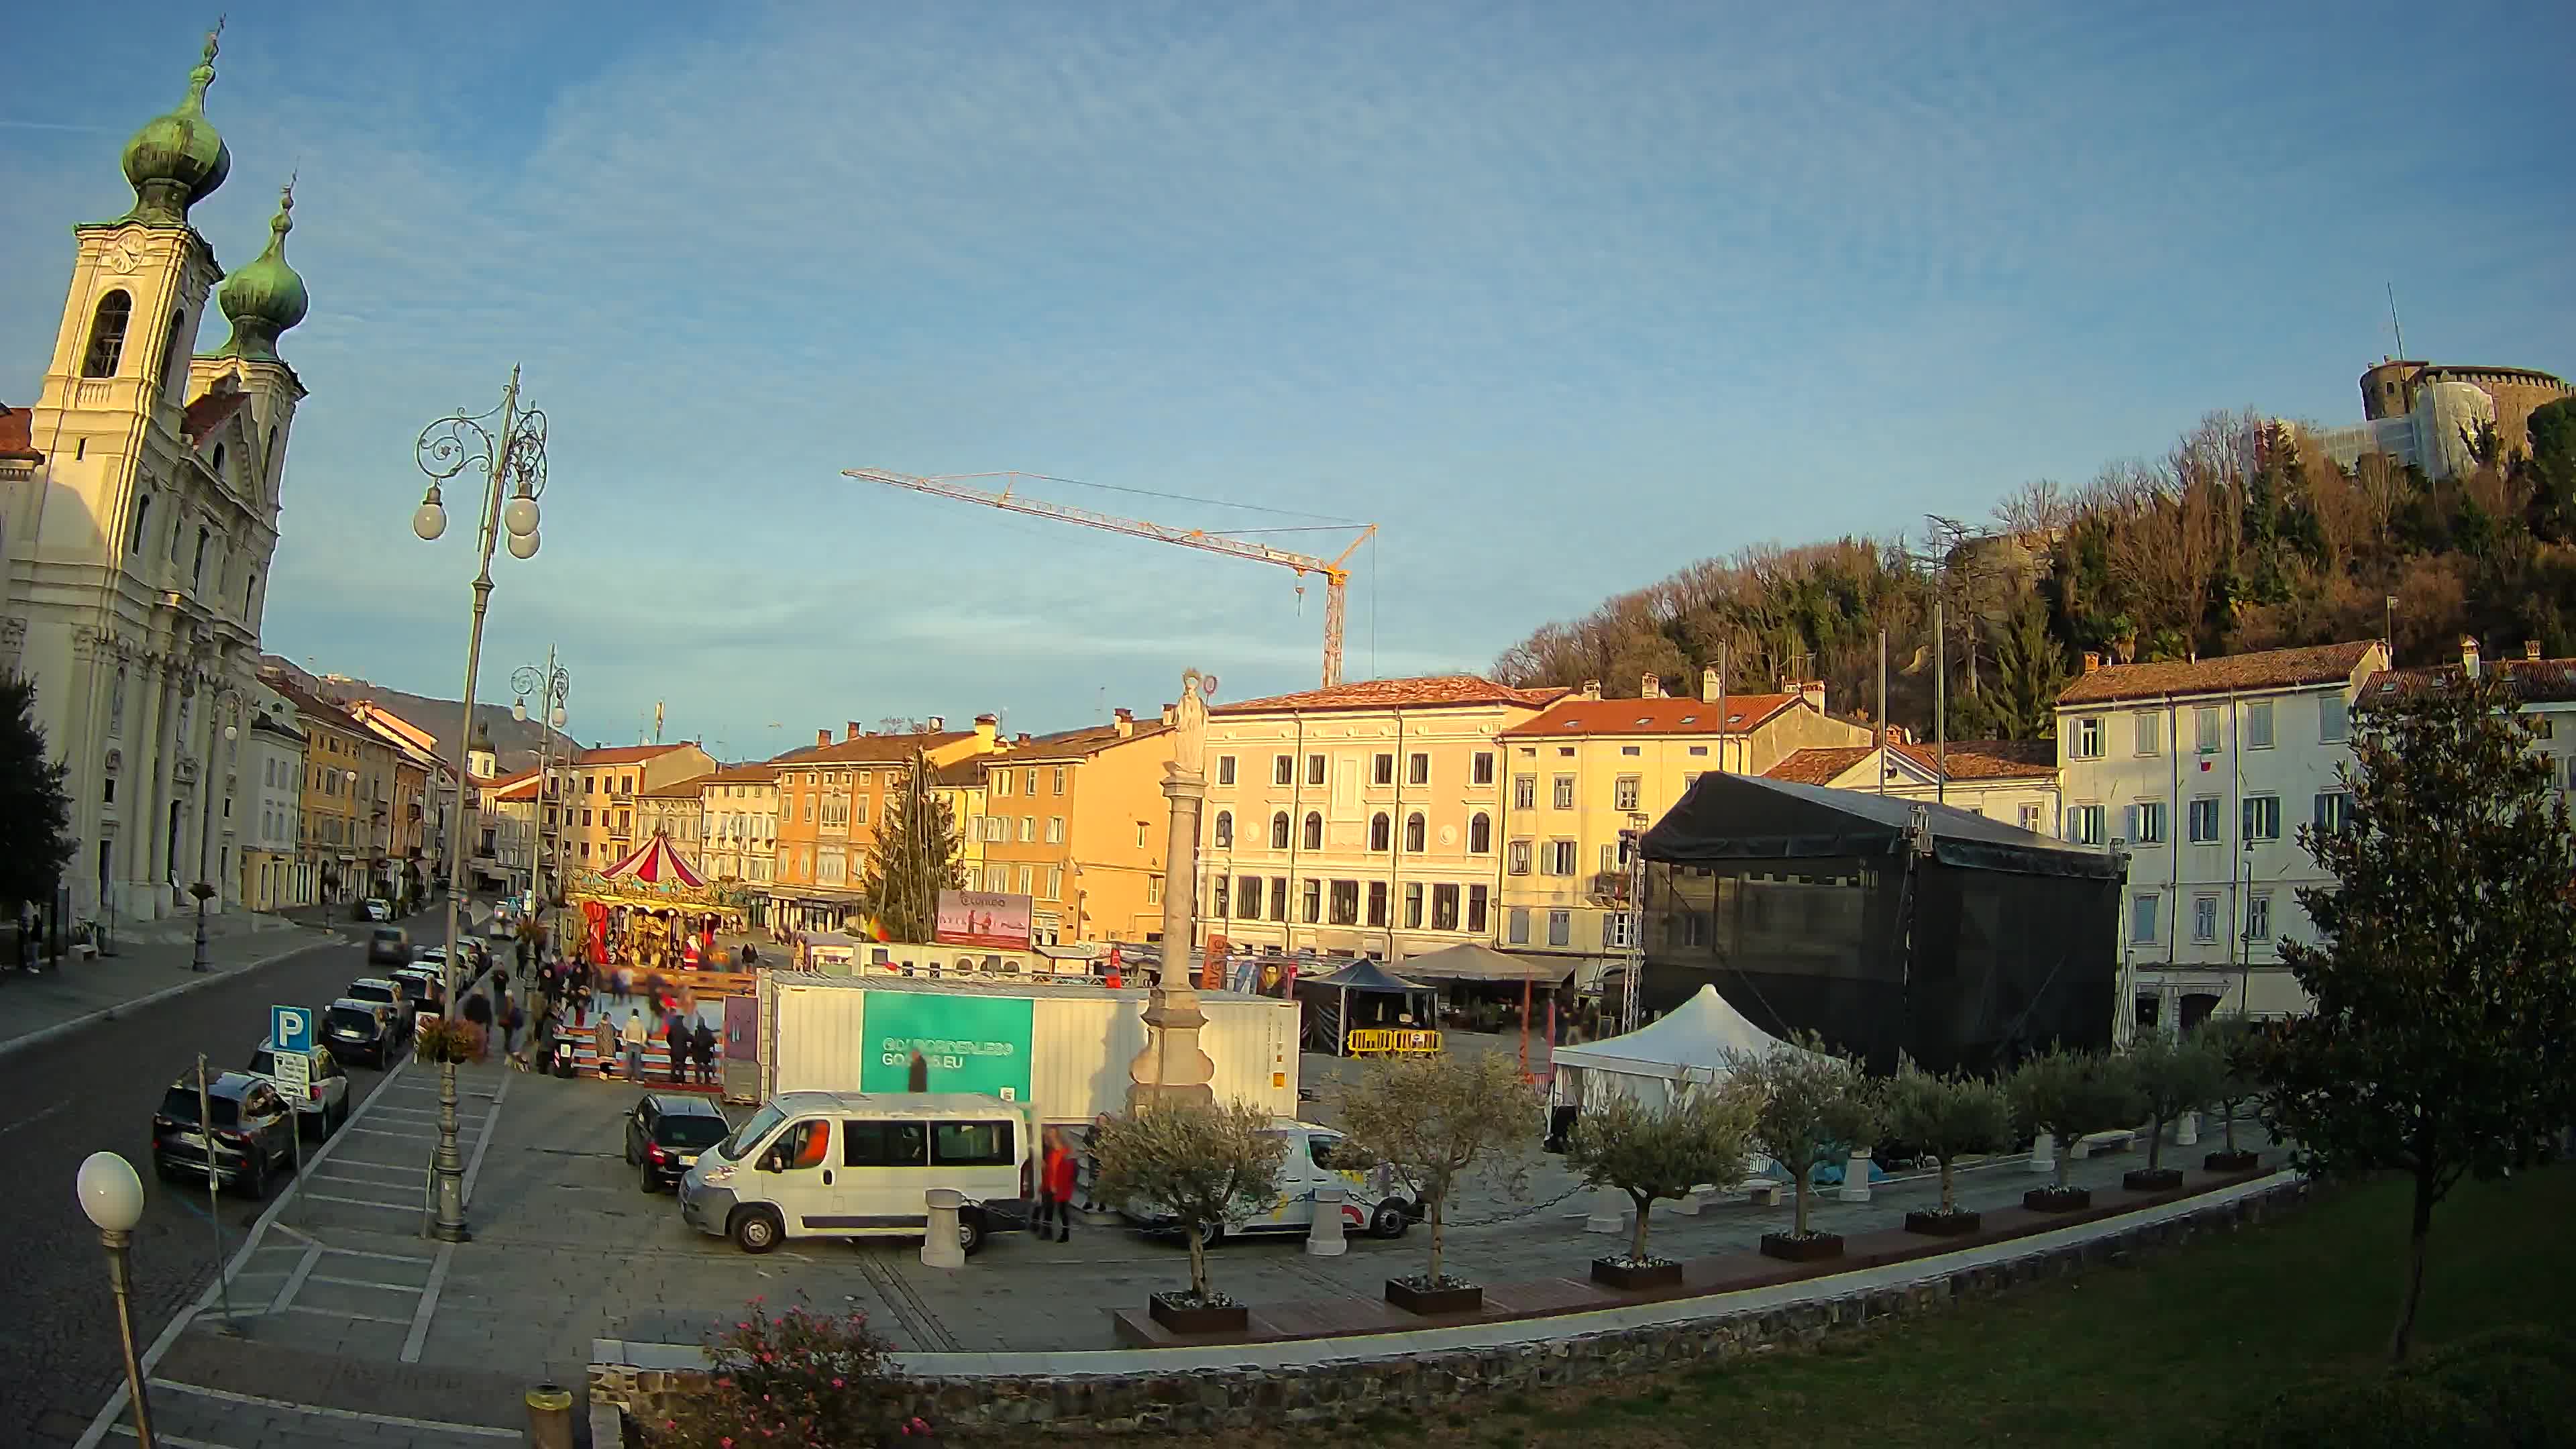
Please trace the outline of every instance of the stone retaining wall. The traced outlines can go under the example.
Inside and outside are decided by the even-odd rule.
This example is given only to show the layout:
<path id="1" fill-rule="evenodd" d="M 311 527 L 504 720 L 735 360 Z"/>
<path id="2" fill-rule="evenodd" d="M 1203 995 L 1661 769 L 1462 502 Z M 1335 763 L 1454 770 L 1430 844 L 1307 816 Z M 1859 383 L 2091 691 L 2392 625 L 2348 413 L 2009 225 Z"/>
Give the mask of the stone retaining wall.
<path id="1" fill-rule="evenodd" d="M 2304 1179 L 2159 1221 L 2112 1229 L 2096 1237 L 1885 1288 L 1831 1295 L 1831 1279 L 1811 1280 L 1823 1297 L 1776 1307 L 1713 1312 L 1704 1317 L 1496 1348 L 1400 1352 L 1269 1369 L 1247 1365 L 1168 1372 L 919 1379 L 910 1383 L 911 1409 L 951 1436 L 1209 1431 L 1342 1421 L 1373 1411 L 1413 1414 L 1446 1409 L 1474 1396 L 1555 1388 L 1811 1346 L 1825 1336 L 1892 1318 L 1934 1312 L 2019 1285 L 2074 1275 L 2085 1266 L 2119 1262 L 2137 1250 L 2165 1248 L 2272 1218 L 2305 1204 L 2310 1190 Z M 644 1418 L 705 1384 L 705 1370 L 628 1363 L 595 1363 L 590 1370 L 590 1398 Z"/>

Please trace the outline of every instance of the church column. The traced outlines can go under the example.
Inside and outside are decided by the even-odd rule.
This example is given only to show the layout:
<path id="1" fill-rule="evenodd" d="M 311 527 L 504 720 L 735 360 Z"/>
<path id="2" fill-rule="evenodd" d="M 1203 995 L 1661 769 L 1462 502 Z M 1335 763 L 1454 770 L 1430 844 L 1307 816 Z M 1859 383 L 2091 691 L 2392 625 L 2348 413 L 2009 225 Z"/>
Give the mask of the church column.
<path id="1" fill-rule="evenodd" d="M 103 794 L 106 753 L 120 742 L 105 731 L 119 660 L 96 631 L 83 627 L 74 633 L 71 678 L 48 681 L 52 688 L 65 690 L 67 696 L 59 702 L 47 741 L 67 769 L 65 784 L 73 805 L 69 829 L 82 846 L 65 873 L 75 915 L 95 917 L 100 914 L 97 844 L 109 838 Z"/>
<path id="2" fill-rule="evenodd" d="M 127 659 L 128 678 L 126 716 L 121 734 L 122 763 L 119 808 L 122 837 L 116 859 L 116 912 L 122 921 L 145 921 L 158 917 L 153 890 L 160 821 L 166 812 L 161 739 L 168 711 L 164 670 L 156 656 L 138 652 Z"/>

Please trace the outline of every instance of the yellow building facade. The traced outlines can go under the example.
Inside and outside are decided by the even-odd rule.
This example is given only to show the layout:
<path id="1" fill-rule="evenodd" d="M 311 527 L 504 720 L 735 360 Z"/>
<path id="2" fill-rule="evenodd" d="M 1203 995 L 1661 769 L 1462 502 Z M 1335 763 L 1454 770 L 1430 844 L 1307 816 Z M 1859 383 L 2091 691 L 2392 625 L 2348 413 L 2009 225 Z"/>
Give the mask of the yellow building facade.
<path id="1" fill-rule="evenodd" d="M 1168 721 L 1138 722 L 1122 708 L 1109 724 L 1013 741 L 1004 751 L 977 760 L 985 779 L 979 856 L 967 879 L 975 888 L 1032 897 L 1031 932 L 1040 944 L 1140 942 L 1160 939 L 1169 807 L 1160 789 L 1173 753 Z"/>
<path id="2" fill-rule="evenodd" d="M 714 758 L 692 741 L 675 744 L 595 748 L 583 751 L 564 772 L 569 795 L 564 803 L 566 822 L 561 831 L 567 876 L 605 870 L 649 838 L 650 831 L 638 832 L 639 795 L 714 772 Z"/>
<path id="3" fill-rule="evenodd" d="M 777 829 L 777 770 L 766 764 L 726 766 L 699 781 L 704 852 L 700 863 L 708 879 L 765 886 L 770 882 Z"/>
<path id="4" fill-rule="evenodd" d="M 815 745 L 770 761 L 777 799 L 777 820 L 770 894 L 771 923 L 791 931 L 839 929 L 858 913 L 867 860 L 893 799 L 904 790 L 915 758 L 933 772 L 991 751 L 998 743 L 995 717 L 983 716 L 967 731 L 948 731 L 942 717 L 931 717 L 921 729 L 893 734 L 867 732 L 851 721 L 840 741 L 819 730 Z"/>

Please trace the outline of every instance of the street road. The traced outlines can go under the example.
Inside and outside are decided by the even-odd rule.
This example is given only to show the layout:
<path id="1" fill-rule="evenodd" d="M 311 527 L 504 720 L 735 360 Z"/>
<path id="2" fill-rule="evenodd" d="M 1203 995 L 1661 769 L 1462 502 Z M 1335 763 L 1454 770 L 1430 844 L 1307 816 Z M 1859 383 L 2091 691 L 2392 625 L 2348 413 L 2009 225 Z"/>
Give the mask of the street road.
<path id="1" fill-rule="evenodd" d="M 150 1170 L 150 1117 L 168 1085 L 190 1070 L 201 1050 L 212 1068 L 241 1069 L 265 1035 L 271 1004 L 324 1005 L 367 970 L 361 946 L 328 944 L 0 1059 L 0 1172 L 7 1183 L 5 1269 L 0 1272 L 0 1444 L 69 1442 L 81 1433 L 122 1374 L 103 1253 L 73 1194 L 78 1164 L 94 1150 L 124 1153 L 143 1180 L 147 1205 L 132 1246 L 139 1347 L 143 1347 L 214 1278 L 214 1245 L 202 1184 L 161 1183 Z M 228 1257 L 265 1204 L 227 1195 L 219 1212 Z M 352 1068 L 353 1104 L 374 1088 L 382 1074 Z M 0 983 L 0 1012 L 8 1009 L 7 983 Z"/>

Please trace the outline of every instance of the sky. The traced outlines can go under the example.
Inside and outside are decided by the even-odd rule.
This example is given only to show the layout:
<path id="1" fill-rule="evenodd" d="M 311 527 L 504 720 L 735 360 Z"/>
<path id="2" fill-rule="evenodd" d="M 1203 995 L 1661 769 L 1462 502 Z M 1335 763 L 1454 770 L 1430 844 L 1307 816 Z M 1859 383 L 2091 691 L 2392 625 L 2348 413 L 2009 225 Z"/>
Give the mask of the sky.
<path id="1" fill-rule="evenodd" d="M 2393 350 L 2390 286 L 2414 356 L 2575 372 L 2574 7 L 2279 4 L 2252 6 L 1217 3 L 459 4 L 437 8 L 267 3 L 232 14 L 207 110 L 232 147 L 231 177 L 193 216 L 227 269 L 256 256 L 281 181 L 297 176 L 291 256 L 313 309 L 280 346 L 310 391 L 293 431 L 265 646 L 310 667 L 451 698 L 462 681 L 473 547 L 462 494 L 437 545 L 412 538 L 418 433 L 441 414 L 495 407 L 514 363 L 550 425 L 541 553 L 496 560 L 482 696 L 555 645 L 573 679 L 571 732 L 588 743 L 649 738 L 652 709 L 726 758 L 761 758 L 852 720 L 1002 712 L 1006 731 L 1063 729 L 1176 698 L 1185 667 L 1217 674 L 1220 702 L 1311 686 L 1320 665 L 1323 587 L 1279 569 L 845 479 L 853 466 L 931 476 L 1026 470 L 1034 498 L 1332 552 L 1377 524 L 1350 562 L 1350 676 L 1480 670 L 1535 626 L 1747 544 L 1920 531 L 1925 513 L 1981 516 L 2016 486 L 2157 453 L 2213 409 L 2354 422 L 2359 371 Z M 123 213 L 122 143 L 181 96 L 211 13 L 144 0 L 16 16 L 0 140 L 14 226 L 0 231 L 0 400 L 33 401 L 60 321 L 75 224 Z"/>

